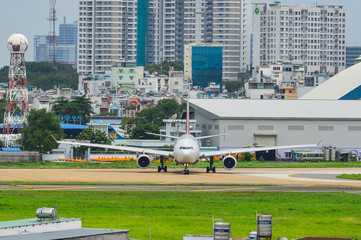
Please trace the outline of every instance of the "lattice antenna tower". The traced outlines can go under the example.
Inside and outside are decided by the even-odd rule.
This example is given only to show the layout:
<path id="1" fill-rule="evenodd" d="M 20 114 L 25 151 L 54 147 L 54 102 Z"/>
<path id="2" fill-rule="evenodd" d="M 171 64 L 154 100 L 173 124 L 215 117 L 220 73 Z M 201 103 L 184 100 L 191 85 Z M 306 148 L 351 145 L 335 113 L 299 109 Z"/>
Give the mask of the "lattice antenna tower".
<path id="1" fill-rule="evenodd" d="M 50 6 L 48 21 L 49 21 L 49 26 L 48 43 L 49 47 L 48 48 L 48 62 L 52 64 L 53 67 L 56 67 L 56 34 L 55 27 L 57 19 L 56 16 L 56 11 L 55 7 L 56 3 L 56 0 L 49 0 Z"/>
<path id="2" fill-rule="evenodd" d="M 18 33 L 10 36 L 7 43 L 8 50 L 11 52 L 8 79 L 8 86 L 7 90 L 5 110 L 4 114 L 3 135 L 3 140 L 5 145 L 8 146 L 21 135 L 15 133 L 19 133 L 21 126 L 26 120 L 29 110 L 28 96 L 26 72 L 25 61 L 25 52 L 28 47 L 28 42 L 27 38 L 23 35 Z"/>

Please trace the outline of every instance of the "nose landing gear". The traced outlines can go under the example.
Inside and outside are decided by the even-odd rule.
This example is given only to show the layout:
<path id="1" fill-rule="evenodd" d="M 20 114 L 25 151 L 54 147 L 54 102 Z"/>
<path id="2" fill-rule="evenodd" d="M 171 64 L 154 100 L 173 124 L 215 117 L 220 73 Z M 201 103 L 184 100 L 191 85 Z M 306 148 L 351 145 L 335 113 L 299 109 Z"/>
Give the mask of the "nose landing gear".
<path id="1" fill-rule="evenodd" d="M 183 170 L 183 174 L 189 174 L 188 165 L 190 164 L 184 164 L 185 169 Z"/>

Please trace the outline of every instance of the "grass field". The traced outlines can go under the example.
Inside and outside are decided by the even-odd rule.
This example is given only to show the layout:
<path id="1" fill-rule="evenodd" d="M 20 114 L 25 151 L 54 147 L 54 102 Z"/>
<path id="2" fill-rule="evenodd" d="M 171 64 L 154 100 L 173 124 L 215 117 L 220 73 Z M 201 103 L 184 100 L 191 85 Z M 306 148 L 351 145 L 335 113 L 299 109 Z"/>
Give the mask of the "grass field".
<path id="1" fill-rule="evenodd" d="M 339 178 L 348 179 L 361 180 L 361 174 L 343 174 L 339 176 L 337 177 Z"/>
<path id="2" fill-rule="evenodd" d="M 53 162 L 46 161 L 38 163 L 8 163 L 0 162 L 0 169 L 17 169 L 21 168 L 26 169 L 51 169 L 78 168 L 86 169 L 115 168 L 138 168 L 138 167 L 135 161 L 123 162 L 102 163 L 96 162 Z M 361 167 L 361 162 L 302 162 L 304 163 L 296 162 L 274 162 L 252 161 L 248 162 L 242 161 L 238 161 L 237 168 L 342 168 Z M 190 168 L 195 167 L 199 168 L 209 166 L 209 162 L 201 162 L 200 164 L 192 165 L 191 164 Z M 183 165 L 177 165 L 172 162 L 165 164 L 170 168 L 183 168 Z M 223 168 L 221 161 L 216 161 L 214 165 L 217 167 Z M 155 169 L 159 164 L 159 163 L 153 162 L 150 167 Z"/>
<path id="3" fill-rule="evenodd" d="M 319 237 L 361 238 L 361 195 L 338 193 L 292 193 L 220 192 L 126 192 L 82 192 L 0 191 L 0 221 L 28 218 L 34 218 L 36 209 L 40 206 L 49 207 L 56 205 L 60 217 L 75 217 L 82 218 L 83 227 L 126 229 L 130 230 L 130 237 L 140 239 L 149 239 L 148 231 L 149 222 L 151 223 L 152 239 L 163 240 L 182 239 L 183 234 L 212 234 L 212 216 L 232 223 L 232 236 L 247 236 L 250 231 L 256 230 L 255 212 L 273 214 L 273 240 L 283 235 L 289 239 L 308 236 Z"/>

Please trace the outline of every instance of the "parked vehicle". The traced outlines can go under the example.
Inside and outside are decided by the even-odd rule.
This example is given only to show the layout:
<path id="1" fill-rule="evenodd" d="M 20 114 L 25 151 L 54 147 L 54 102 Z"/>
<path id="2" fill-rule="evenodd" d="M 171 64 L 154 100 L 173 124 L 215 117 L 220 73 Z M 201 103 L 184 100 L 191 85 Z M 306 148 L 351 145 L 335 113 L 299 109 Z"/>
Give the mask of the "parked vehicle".
<path id="1" fill-rule="evenodd" d="M 305 161 L 314 162 L 318 162 L 325 161 L 325 154 L 322 152 L 303 152 L 305 153 L 300 153 L 300 155 L 298 157 L 298 161 L 301 162 L 307 162 Z"/>

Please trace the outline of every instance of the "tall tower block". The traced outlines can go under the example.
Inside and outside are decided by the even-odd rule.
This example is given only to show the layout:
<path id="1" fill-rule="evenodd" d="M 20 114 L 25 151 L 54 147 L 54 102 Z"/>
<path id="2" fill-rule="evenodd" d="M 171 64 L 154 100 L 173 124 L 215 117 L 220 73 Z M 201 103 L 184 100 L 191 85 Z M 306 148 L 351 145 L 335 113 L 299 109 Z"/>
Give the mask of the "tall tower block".
<path id="1" fill-rule="evenodd" d="M 6 99 L 5 114 L 4 112 L 3 136 L 4 144 L 9 147 L 9 144 L 14 138 L 13 134 L 18 133 L 20 127 L 25 121 L 29 111 L 28 95 L 26 74 L 25 59 L 24 54 L 28 47 L 28 40 L 24 35 L 20 34 L 14 34 L 9 37 L 7 43 L 7 47 L 11 54 L 10 59 L 9 71 L 8 80 L 8 85 Z"/>

